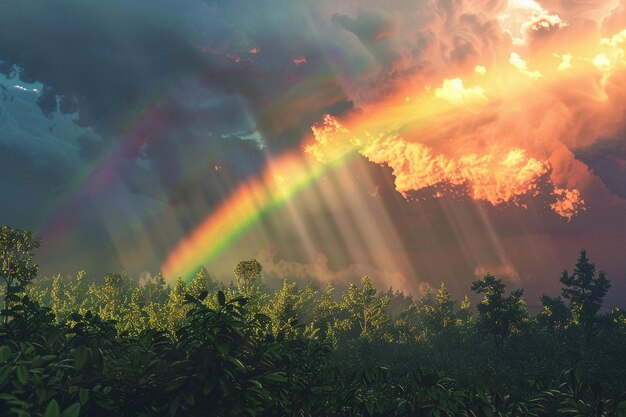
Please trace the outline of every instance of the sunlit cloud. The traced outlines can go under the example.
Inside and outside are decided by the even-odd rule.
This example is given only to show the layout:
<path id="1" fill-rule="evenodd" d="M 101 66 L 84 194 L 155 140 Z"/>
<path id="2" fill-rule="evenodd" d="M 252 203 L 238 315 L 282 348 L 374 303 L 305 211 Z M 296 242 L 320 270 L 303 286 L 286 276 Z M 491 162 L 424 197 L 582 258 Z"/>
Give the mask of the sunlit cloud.
<path id="1" fill-rule="evenodd" d="M 370 135 L 362 137 L 352 137 L 350 143 L 358 149 L 359 153 L 373 162 L 390 166 L 395 177 L 396 190 L 407 198 L 410 192 L 438 185 L 447 186 L 465 186 L 469 195 L 476 200 L 483 200 L 495 205 L 505 202 L 513 202 L 518 198 L 536 189 L 538 181 L 549 170 L 545 163 L 530 157 L 521 149 L 512 149 L 499 155 L 494 154 L 480 155 L 473 153 L 454 159 L 441 154 L 434 153 L 432 149 L 418 143 L 408 142 L 398 137 L 382 135 L 378 137 Z M 305 149 L 321 161 L 326 159 L 324 152 L 336 153 L 338 149 L 335 135 L 350 136 L 350 132 L 332 117 L 326 117 L 323 127 L 314 127 L 316 142 Z"/>
<path id="2" fill-rule="evenodd" d="M 569 220 L 580 212 L 585 210 L 585 201 L 581 198 L 579 189 L 570 190 L 557 188 L 553 191 L 557 198 L 556 202 L 552 203 L 550 207 L 559 215 Z"/>
<path id="3" fill-rule="evenodd" d="M 453 104 L 458 105 L 476 103 L 483 103 L 487 101 L 487 98 L 483 90 L 480 86 L 476 86 L 467 88 L 463 85 L 463 81 L 459 78 L 452 79 L 447 79 L 443 81 L 443 85 L 435 90 L 435 96 L 448 101 Z M 478 70 L 477 73 L 481 74 Z"/>
<path id="4" fill-rule="evenodd" d="M 578 188 L 557 181 L 559 165 L 552 165 L 549 160 L 564 143 L 575 147 L 577 133 L 547 113 L 559 106 L 597 106 L 595 99 L 583 99 L 573 104 L 562 101 L 568 85 L 583 77 L 600 77 L 602 90 L 591 84 L 587 96 L 608 100 L 609 77 L 617 76 L 624 67 L 624 56 L 619 47 L 622 38 L 617 35 L 602 41 L 582 39 L 579 45 L 569 44 L 569 52 L 548 54 L 544 51 L 527 51 L 527 57 L 511 51 L 507 66 L 502 64 L 489 71 L 489 82 L 478 82 L 486 73 L 486 67 L 475 67 L 471 76 L 444 78 L 436 88 L 426 87 L 420 92 L 409 86 L 397 96 L 414 97 L 410 100 L 391 99 L 365 107 L 362 113 L 341 120 L 328 116 L 319 124 L 312 127 L 314 140 L 305 150 L 321 162 L 329 156 L 354 149 L 370 161 L 390 167 L 394 173 L 396 190 L 407 199 L 412 192 L 434 187 L 439 188 L 436 197 L 461 187 L 471 199 L 492 204 L 515 203 L 525 196 L 540 195 L 549 202 L 546 207 L 567 221 L 584 211 L 586 202 Z M 448 128 L 459 108 L 467 120 L 485 115 L 487 123 L 455 128 Z M 546 130 L 542 132 L 527 121 L 544 117 Z M 552 190 L 539 190 L 548 175 L 553 181 Z M 549 85 L 554 92 L 540 100 L 537 95 L 546 95 L 545 85 Z M 589 123 L 589 129 L 593 126 L 592 121 L 570 119 L 572 124 Z M 598 117 L 614 117 L 598 109 Z M 572 75 L 564 79 L 558 74 L 566 71 Z M 592 63 L 595 69 L 583 64 L 586 60 Z M 579 67 L 573 66 L 574 59 L 582 63 Z M 555 18 L 548 22 L 556 24 L 561 21 Z"/>
<path id="5" fill-rule="evenodd" d="M 487 68 L 481 65 L 477 65 L 474 70 L 476 74 L 483 75 L 485 75 L 487 72 Z"/>
<path id="6" fill-rule="evenodd" d="M 623 30 L 609 38 L 602 38 L 600 41 L 600 45 L 605 45 L 613 47 L 618 47 L 623 44 L 626 43 L 626 29 L 623 29 Z"/>
<path id="7" fill-rule="evenodd" d="M 507 262 L 503 264 L 497 264 L 479 265 L 475 267 L 474 272 L 474 276 L 479 279 L 480 279 L 489 274 L 507 279 L 509 281 L 514 284 L 520 284 L 521 280 L 518 272 L 513 264 Z"/>
<path id="8" fill-rule="evenodd" d="M 538 79 L 544 76 L 538 71 L 529 71 L 527 63 L 517 52 L 512 52 L 510 58 L 509 62 L 523 74 L 533 79 Z"/>
<path id="9" fill-rule="evenodd" d="M 573 67 L 572 66 L 571 60 L 572 62 L 572 55 L 570 54 L 565 54 L 560 57 L 561 58 L 561 62 L 559 64 L 557 68 L 557 71 L 565 71 Z"/>

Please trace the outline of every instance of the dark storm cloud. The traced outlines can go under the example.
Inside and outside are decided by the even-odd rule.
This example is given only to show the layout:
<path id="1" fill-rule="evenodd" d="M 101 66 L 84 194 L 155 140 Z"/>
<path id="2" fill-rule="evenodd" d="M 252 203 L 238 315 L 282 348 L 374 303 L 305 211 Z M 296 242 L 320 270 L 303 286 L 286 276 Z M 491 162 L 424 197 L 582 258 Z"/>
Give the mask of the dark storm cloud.
<path id="1" fill-rule="evenodd" d="M 107 2 L 64 0 L 52 3 L 39 0 L 27 2 L 4 2 L 0 7 L 0 69 L 7 74 L 18 74 L 23 82 L 40 82 L 45 85 L 37 103 L 45 114 L 50 115 L 56 110 L 69 113 L 78 112 L 80 125 L 93 127 L 102 134 L 105 141 L 126 128 L 128 122 L 157 99 L 179 94 L 179 89 L 187 83 L 196 83 L 196 88 L 209 88 L 205 95 L 217 98 L 234 94 L 244 98 L 246 108 L 259 118 L 258 127 L 270 146 L 282 149 L 298 141 L 312 123 L 339 102 L 348 103 L 340 85 L 332 80 L 332 67 L 326 63 L 324 42 L 320 40 L 308 6 L 280 0 L 272 1 L 262 7 L 250 2 L 216 2 L 209 4 L 201 1 L 189 0 L 178 3 L 159 1 Z M 322 74 L 328 78 L 296 94 L 286 95 L 296 84 Z M 285 117 L 284 109 L 298 108 Z M 231 114 L 225 110 L 222 115 L 225 120 Z"/>
<path id="2" fill-rule="evenodd" d="M 50 205 L 64 189 L 65 185 L 74 172 L 82 166 L 80 158 L 77 153 L 77 148 L 73 141 L 77 136 L 89 134 L 86 130 L 77 127 L 70 116 L 56 115 L 47 119 L 39 110 L 36 103 L 40 85 L 22 85 L 14 79 L 8 79 L 0 75 L 0 211 L 3 222 L 23 227 L 31 227 L 41 219 L 42 211 Z"/>
<path id="3" fill-rule="evenodd" d="M 206 58 L 177 32 L 176 24 L 162 21 L 167 17 L 118 0 L 108 2 L 64 0 L 53 2 L 35 0 L 31 1 L 5 1 L 0 6 L 0 59 L 4 61 L 4 70 L 12 71 L 19 66 L 19 78 L 25 82 L 41 82 L 46 86 L 39 102 L 43 111 L 48 115 L 58 108 L 54 95 L 61 97 L 59 106 L 66 111 L 79 111 L 81 124 L 91 126 L 107 132 L 118 127 L 126 112 L 134 109 L 156 92 L 167 89 L 171 82 L 182 75 L 198 73 L 206 66 Z"/>
<path id="4" fill-rule="evenodd" d="M 584 162 L 611 192 L 615 193 L 621 197 L 626 199 L 626 131 L 622 135 L 612 138 L 603 138 L 597 139 L 592 145 L 577 150 L 575 154 L 576 158 Z"/>
<path id="5" fill-rule="evenodd" d="M 184 169 L 191 164 L 186 158 L 200 155 L 225 153 L 225 160 L 247 158 L 241 154 L 250 154 L 245 164 L 237 163 L 245 177 L 260 166 L 259 149 L 246 150 L 252 142 L 238 140 L 254 133 L 270 145 L 279 149 L 297 144 L 311 123 L 345 99 L 336 83 L 331 80 L 282 98 L 297 82 L 327 70 L 306 15 L 288 2 L 271 2 L 277 7 L 259 8 L 246 2 L 210 4 L 192 0 L 174 4 L 166 1 L 107 2 L 64 0 L 53 3 L 35 0 L 28 2 L 4 2 L 0 7 L 0 56 L 2 72 L 18 77 L 22 83 L 40 82 L 44 84 L 36 104 L 48 118 L 56 111 L 79 114 L 78 123 L 95 129 L 100 135 L 82 134 L 76 141 L 80 156 L 90 163 L 114 146 L 110 141 L 121 140 L 129 134 L 141 134 L 149 169 L 157 176 L 166 194 L 168 183 L 179 183 L 185 180 Z M 159 120 L 153 120 L 148 132 L 132 132 L 133 124 L 156 103 L 164 109 Z M 300 69 L 293 61 L 304 57 L 308 64 Z M 319 96 L 303 105 L 312 88 Z"/>
<path id="6" fill-rule="evenodd" d="M 190 0 L 175 4 L 165 1 L 106 2 L 66 0 L 53 3 L 35 0 L 30 2 L 6 2 L 0 5 L 0 58 L 3 72 L 18 74 L 23 83 L 37 81 L 45 84 L 37 103 L 45 115 L 51 115 L 55 111 L 79 113 L 79 124 L 94 128 L 102 135 L 100 140 L 89 137 L 80 138 L 81 156 L 93 161 L 94 155 L 107 149 L 103 144 L 126 132 L 136 118 L 156 101 L 165 101 L 167 107 L 172 97 L 181 104 L 191 94 L 194 108 L 177 105 L 173 114 L 166 116 L 162 128 L 152 129 L 161 137 L 168 137 L 168 143 L 157 138 L 148 149 L 156 163 L 171 155 L 171 146 L 178 141 L 184 146 L 197 134 L 189 132 L 200 130 L 230 137 L 246 136 L 258 129 L 267 145 L 278 150 L 297 144 L 312 123 L 339 103 L 348 103 L 338 84 L 330 78 L 287 95 L 300 81 L 316 77 L 319 73 L 330 74 L 306 10 L 292 2 L 272 1 L 269 8 L 246 2 L 206 2 Z M 213 107 L 198 103 L 203 100 L 215 103 Z M 307 62 L 302 68 L 294 62 Z M 189 92 L 198 88 L 202 93 Z M 207 146 L 212 147 L 213 138 Z"/>
<path id="7" fill-rule="evenodd" d="M 343 58 L 352 68 L 361 68 L 357 78 L 350 84 L 355 84 L 355 95 L 367 100 L 375 100 L 393 92 L 406 83 L 409 77 L 421 74 L 430 76 L 436 73 L 446 73 L 451 70 L 470 67 L 478 64 L 487 65 L 506 54 L 511 43 L 511 38 L 501 27 L 497 18 L 506 6 L 506 1 L 448 1 L 416 3 L 412 1 L 382 2 L 364 0 L 351 2 L 350 13 L 335 13 L 330 20 L 346 32 L 338 39 L 344 51 Z M 351 34 L 357 38 L 353 40 L 345 34 Z"/>

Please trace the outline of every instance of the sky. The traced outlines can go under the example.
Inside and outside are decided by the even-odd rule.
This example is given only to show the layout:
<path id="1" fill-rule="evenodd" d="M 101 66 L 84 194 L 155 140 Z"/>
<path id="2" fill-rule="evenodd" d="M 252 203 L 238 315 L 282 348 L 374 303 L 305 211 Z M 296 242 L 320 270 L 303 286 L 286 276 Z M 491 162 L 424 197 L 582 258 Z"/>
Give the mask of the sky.
<path id="1" fill-rule="evenodd" d="M 33 231 L 42 242 L 37 257 L 42 275 L 72 275 L 83 269 L 93 280 L 105 273 L 124 271 L 138 280 L 161 272 L 170 283 L 178 277 L 189 279 L 204 265 L 215 279 L 230 283 L 237 261 L 255 258 L 263 265 L 265 282 L 352 282 L 367 274 L 381 290 L 391 287 L 416 295 L 444 281 L 457 298 L 468 292 L 471 282 L 490 272 L 513 288 L 523 287 L 531 305 L 544 293 L 558 295 L 561 271 L 572 268 L 582 248 L 613 283 L 606 304 L 626 306 L 626 0 L 331 0 L 261 0 L 257 1 L 159 0 L 31 0 L 0 3 L 0 223 Z"/>

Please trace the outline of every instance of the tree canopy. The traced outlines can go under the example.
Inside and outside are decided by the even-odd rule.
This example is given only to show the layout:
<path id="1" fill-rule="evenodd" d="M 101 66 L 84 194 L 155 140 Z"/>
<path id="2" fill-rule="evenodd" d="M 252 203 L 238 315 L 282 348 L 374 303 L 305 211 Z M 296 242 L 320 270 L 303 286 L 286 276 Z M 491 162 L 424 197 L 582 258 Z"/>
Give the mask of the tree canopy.
<path id="1" fill-rule="evenodd" d="M 271 291 L 261 279 L 262 268 L 256 260 L 243 261 L 234 272 L 239 284 L 227 286 L 212 279 L 204 268 L 188 283 L 179 279 L 169 286 L 161 275 L 135 280 L 120 272 L 97 279 L 79 271 L 75 278 L 34 277 L 29 266 L 12 276 L 18 289 L 4 313 L 8 319 L 0 327 L 0 415 L 23 417 L 87 417 L 304 416 L 435 416 L 439 417 L 466 416 L 585 416 L 626 417 L 626 365 L 623 360 L 626 343 L 626 313 L 618 308 L 603 313 L 600 307 L 609 284 L 604 274 L 595 275 L 595 268 L 582 253 L 573 272 L 562 285 L 569 307 L 561 297 L 542 296 L 542 308 L 535 316 L 528 309 L 521 288 L 508 293 L 505 281 L 489 275 L 473 282 L 471 289 L 482 297 L 474 313 L 468 296 L 456 302 L 443 282 L 436 291 L 427 290 L 417 298 L 392 289 L 380 293 L 367 276 L 339 291 L 331 282 L 323 289 L 312 283 L 303 287 L 286 279 L 280 287 Z M 16 233 L 32 245 L 23 254 L 24 263 L 13 262 L 15 253 L 7 251 L 6 265 L 34 265 L 31 254 L 37 243 L 27 234 Z M 578 343 L 589 317 L 593 317 L 593 337 L 584 346 Z"/>

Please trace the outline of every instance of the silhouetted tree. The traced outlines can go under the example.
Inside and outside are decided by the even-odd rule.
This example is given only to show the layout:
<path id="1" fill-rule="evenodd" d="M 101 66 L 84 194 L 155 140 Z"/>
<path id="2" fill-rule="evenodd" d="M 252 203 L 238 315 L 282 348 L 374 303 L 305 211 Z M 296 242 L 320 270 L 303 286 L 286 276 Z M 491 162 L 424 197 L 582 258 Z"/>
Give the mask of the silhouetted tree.
<path id="1" fill-rule="evenodd" d="M 466 294 L 460 302 L 458 311 L 456 313 L 456 319 L 457 325 L 462 325 L 466 324 L 470 322 L 472 318 L 471 306 L 471 302 L 468 296 Z"/>
<path id="2" fill-rule="evenodd" d="M 539 314 L 538 319 L 539 324 L 545 329 L 549 329 L 558 333 L 563 331 L 571 321 L 571 314 L 561 297 L 551 297 L 547 295 L 542 295 L 541 299 L 542 307 L 541 313 Z"/>
<path id="3" fill-rule="evenodd" d="M 505 340 L 515 331 L 519 331 L 528 317 L 528 312 L 524 300 L 522 299 L 523 289 L 518 289 L 512 292 L 509 296 L 505 297 L 504 294 L 506 286 L 502 280 L 488 274 L 481 280 L 472 282 L 471 290 L 479 294 L 483 294 L 483 298 L 477 307 L 479 312 L 479 324 L 482 329 L 493 336 L 496 346 L 499 351 L 503 349 Z"/>
<path id="4" fill-rule="evenodd" d="M 570 309 L 572 313 L 574 321 L 582 327 L 585 341 L 587 345 L 591 342 L 598 330 L 598 325 L 597 314 L 602 305 L 603 299 L 610 287 L 610 281 L 607 279 L 604 271 L 599 272 L 596 278 L 595 265 L 589 260 L 586 250 L 582 249 L 572 274 L 570 275 L 567 270 L 563 271 L 560 281 L 563 285 L 562 292 L 563 297 L 570 301 Z"/>

